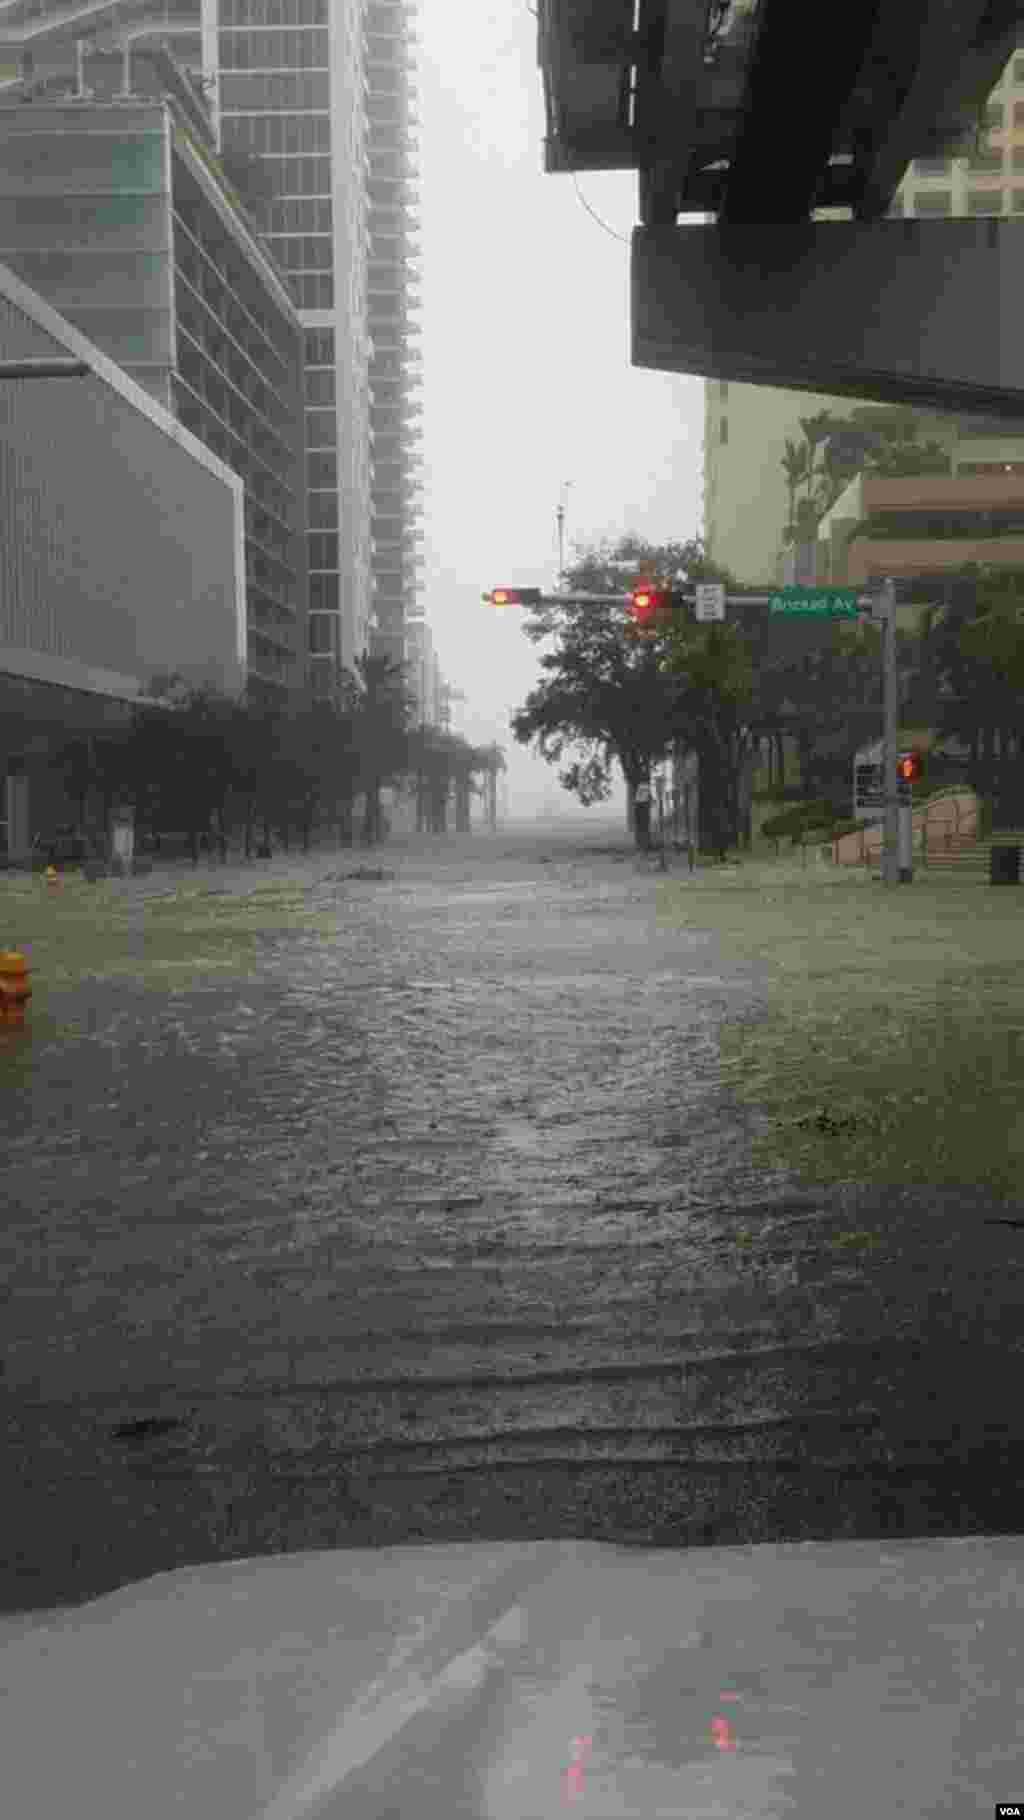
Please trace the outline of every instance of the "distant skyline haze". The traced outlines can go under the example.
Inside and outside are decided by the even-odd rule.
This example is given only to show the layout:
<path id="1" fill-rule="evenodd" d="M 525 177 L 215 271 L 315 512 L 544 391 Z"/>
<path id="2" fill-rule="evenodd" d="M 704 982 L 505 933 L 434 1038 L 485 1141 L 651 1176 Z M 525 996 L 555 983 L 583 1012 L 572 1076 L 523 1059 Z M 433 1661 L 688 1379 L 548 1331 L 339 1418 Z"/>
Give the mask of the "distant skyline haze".
<path id="1" fill-rule="evenodd" d="M 554 588 L 558 578 L 558 506 L 564 503 L 564 561 L 570 566 L 580 549 L 632 532 L 653 542 L 688 539 L 701 531 L 703 380 L 630 367 L 629 241 L 636 216 L 636 178 L 631 172 L 590 175 L 579 181 L 543 173 L 544 107 L 536 50 L 536 21 L 526 4 L 513 13 L 494 4 L 453 11 L 449 0 L 422 0 L 419 17 L 424 501 L 424 606 L 445 678 L 468 697 L 452 707 L 452 727 L 476 744 L 498 740 L 506 750 L 510 814 L 529 814 L 531 804 L 576 815 L 586 812 L 557 782 L 557 771 L 513 741 L 508 720 L 540 679 L 539 655 L 522 632 L 522 610 L 485 607 L 480 593 L 503 584 Z M 617 777 L 612 805 L 625 805 L 625 790 Z"/>

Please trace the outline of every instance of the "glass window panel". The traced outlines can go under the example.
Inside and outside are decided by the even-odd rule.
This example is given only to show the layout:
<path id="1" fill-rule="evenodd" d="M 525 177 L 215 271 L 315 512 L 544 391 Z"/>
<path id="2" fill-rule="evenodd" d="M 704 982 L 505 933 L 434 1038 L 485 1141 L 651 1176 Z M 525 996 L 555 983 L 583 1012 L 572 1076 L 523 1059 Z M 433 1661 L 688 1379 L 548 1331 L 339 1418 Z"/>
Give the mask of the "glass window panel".
<path id="1" fill-rule="evenodd" d="M 309 570 L 338 570 L 338 537 L 334 535 L 318 533 L 308 535 Z"/>
<path id="2" fill-rule="evenodd" d="M 320 489 L 337 486 L 337 455 L 332 451 L 307 455 L 307 484 L 309 488 Z"/>
<path id="3" fill-rule="evenodd" d="M 305 401 L 309 404 L 319 404 L 323 405 L 335 403 L 335 391 L 336 377 L 333 368 L 308 370 L 305 374 Z"/>
<path id="4" fill-rule="evenodd" d="M 340 579 L 338 575 L 318 575 L 310 577 L 309 601 L 311 611 L 315 609 L 337 613 L 340 605 Z"/>
<path id="5" fill-rule="evenodd" d="M 337 529 L 339 523 L 338 494 L 334 492 L 313 492 L 307 494 L 307 506 L 310 530 L 328 530 Z"/>

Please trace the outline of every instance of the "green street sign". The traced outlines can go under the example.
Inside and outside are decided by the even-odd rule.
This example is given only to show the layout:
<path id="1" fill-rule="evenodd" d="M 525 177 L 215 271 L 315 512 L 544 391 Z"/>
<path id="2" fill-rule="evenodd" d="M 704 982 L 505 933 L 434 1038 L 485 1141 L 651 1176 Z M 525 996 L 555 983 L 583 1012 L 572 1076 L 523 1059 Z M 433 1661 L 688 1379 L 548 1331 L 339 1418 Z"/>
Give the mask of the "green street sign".
<path id="1" fill-rule="evenodd" d="M 769 608 L 770 614 L 854 618 L 859 612 L 857 593 L 848 589 L 825 587 L 786 586 L 771 595 Z"/>

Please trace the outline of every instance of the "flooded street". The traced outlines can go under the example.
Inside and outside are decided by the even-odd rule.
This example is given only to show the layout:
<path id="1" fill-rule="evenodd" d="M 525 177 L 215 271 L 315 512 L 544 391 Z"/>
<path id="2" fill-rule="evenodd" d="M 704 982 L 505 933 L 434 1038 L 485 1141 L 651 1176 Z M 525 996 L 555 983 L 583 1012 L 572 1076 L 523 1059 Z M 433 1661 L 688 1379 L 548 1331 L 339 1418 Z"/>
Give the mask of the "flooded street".
<path id="1" fill-rule="evenodd" d="M 720 1081 L 719 1032 L 764 1014 L 763 980 L 723 957 L 714 931 L 667 929 L 657 919 L 658 876 L 607 823 L 592 828 L 394 839 L 377 850 L 199 870 L 210 891 L 236 897 L 271 879 L 297 883 L 332 930 L 267 935 L 238 979 L 201 975 L 184 991 L 100 978 L 50 1003 L 74 1030 L 51 1041 L 41 1019 L 21 1074 L 5 1090 L 3 1403 L 15 1468 L 6 1487 L 3 1610 L 87 1599 L 122 1583 L 189 1563 L 282 1551 L 446 1540 L 580 1539 L 682 1545 L 1019 1529 L 1014 1493 L 1024 1460 L 1024 1423 L 1016 1391 L 1024 1237 L 1002 1207 L 951 1189 L 825 1187 L 752 1166 L 749 1151 L 763 1124 Z M 144 957 L 151 904 L 192 870 L 115 884 L 131 902 L 131 939 Z"/>

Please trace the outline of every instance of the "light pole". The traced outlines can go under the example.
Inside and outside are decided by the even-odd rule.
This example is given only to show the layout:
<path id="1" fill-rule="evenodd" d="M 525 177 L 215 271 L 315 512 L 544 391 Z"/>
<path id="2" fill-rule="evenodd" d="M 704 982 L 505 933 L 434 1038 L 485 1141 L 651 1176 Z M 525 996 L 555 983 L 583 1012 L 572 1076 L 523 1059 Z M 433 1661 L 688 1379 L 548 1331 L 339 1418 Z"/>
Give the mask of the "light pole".
<path id="1" fill-rule="evenodd" d="M 565 510 L 564 498 L 560 500 L 556 513 L 558 532 L 558 548 L 559 552 L 558 567 L 558 585 L 560 589 L 564 584 L 564 532 Z M 573 483 L 566 480 L 563 484 L 563 494 L 570 488 Z"/>
<path id="2" fill-rule="evenodd" d="M 912 809 L 900 801 L 898 791 L 897 760 L 898 728 L 900 707 L 896 644 L 896 592 L 894 579 L 886 578 L 883 594 L 884 711 L 883 778 L 884 810 L 884 831 L 881 876 L 885 884 L 912 882 Z"/>

